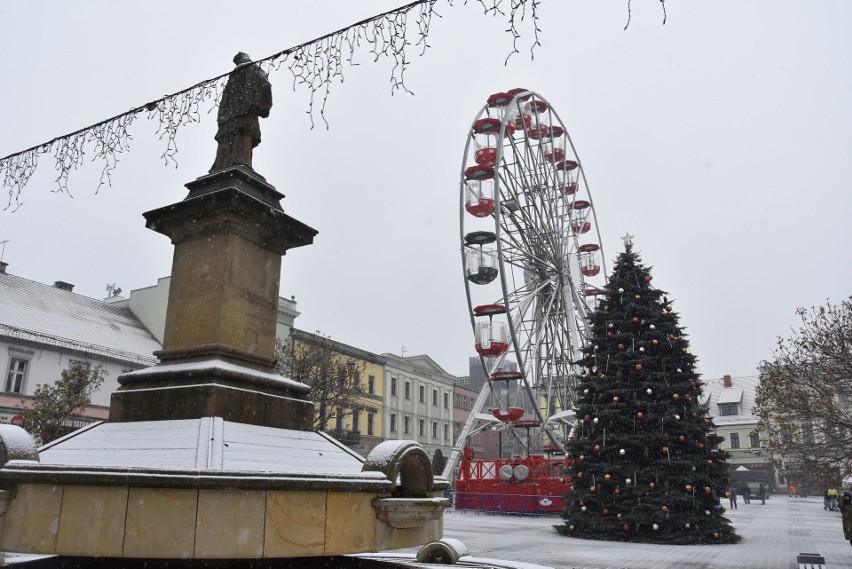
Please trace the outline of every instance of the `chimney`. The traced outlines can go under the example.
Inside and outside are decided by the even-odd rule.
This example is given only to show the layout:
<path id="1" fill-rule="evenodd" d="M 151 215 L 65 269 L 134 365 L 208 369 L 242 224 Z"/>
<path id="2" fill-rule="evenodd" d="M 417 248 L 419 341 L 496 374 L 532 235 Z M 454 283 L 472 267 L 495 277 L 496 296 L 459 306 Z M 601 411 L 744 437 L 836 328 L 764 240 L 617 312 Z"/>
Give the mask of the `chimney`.
<path id="1" fill-rule="evenodd" d="M 728 388 L 732 387 L 732 379 L 730 375 L 724 375 L 723 378 L 724 388 Z"/>
<path id="2" fill-rule="evenodd" d="M 73 292 L 74 285 L 70 283 L 63 281 L 55 281 L 54 286 L 54 287 L 64 291 Z"/>
<path id="3" fill-rule="evenodd" d="M 0 274 L 4 274 L 6 273 L 6 269 L 8 265 L 8 263 L 0 261 Z"/>

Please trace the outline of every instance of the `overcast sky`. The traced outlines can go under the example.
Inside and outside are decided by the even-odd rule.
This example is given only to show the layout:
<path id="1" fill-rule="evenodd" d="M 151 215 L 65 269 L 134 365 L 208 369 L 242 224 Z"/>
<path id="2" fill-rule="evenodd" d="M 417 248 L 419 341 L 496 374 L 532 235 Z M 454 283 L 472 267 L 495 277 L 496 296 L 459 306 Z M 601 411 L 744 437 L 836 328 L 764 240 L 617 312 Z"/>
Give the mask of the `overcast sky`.
<path id="1" fill-rule="evenodd" d="M 255 153 L 254 168 L 286 196 L 282 206 L 291 215 L 320 231 L 314 245 L 290 251 L 283 261 L 281 293 L 298 301 L 297 326 L 376 353 L 428 354 L 451 373 L 466 374 L 468 357 L 474 353 L 460 262 L 458 179 L 468 127 L 490 93 L 521 86 L 538 92 L 558 111 L 583 161 L 609 266 L 623 247 L 620 237 L 628 232 L 654 274 L 654 285 L 670 293 L 705 379 L 751 374 L 796 321 L 795 308 L 843 299 L 852 292 L 849 215 L 852 211 L 852 34 L 852 1 L 668 1 L 666 25 L 657 0 L 633 0 L 630 27 L 626 30 L 627 2 L 540 0 L 541 45 L 530 60 L 531 28 L 522 26 L 521 53 L 503 63 L 512 46 L 505 18 L 484 16 L 476 3 L 440 1 L 425 56 L 413 58 L 405 80 L 415 95 L 390 92 L 390 62 L 359 54 L 359 66 L 345 69 L 345 83 L 333 85 L 326 112 L 330 127 L 309 128 L 307 91 L 293 86 L 286 68 L 272 74 L 274 105 L 270 118 L 262 120 L 263 142 Z M 403 0 L 284 2 L 125 2 L 82 0 L 70 3 L 0 1 L 5 78 L 0 89 L 0 157 L 78 129 L 230 70 L 237 50 L 261 58 L 403 4 Z M 54 173 L 49 158 L 21 195 L 23 205 L 16 212 L 0 211 L 0 232 L 10 273 L 47 284 L 64 279 L 80 294 L 102 299 L 110 282 L 126 291 L 152 285 L 170 272 L 172 248 L 166 237 L 146 229 L 141 213 L 184 199 L 183 184 L 207 173 L 214 158 L 215 111 L 178 134 L 178 166 L 164 166 L 153 125 L 141 118 L 132 126 L 133 144 L 113 174 L 112 185 L 94 194 L 100 169 L 89 165 L 71 175 L 71 196 L 52 193 Z"/>

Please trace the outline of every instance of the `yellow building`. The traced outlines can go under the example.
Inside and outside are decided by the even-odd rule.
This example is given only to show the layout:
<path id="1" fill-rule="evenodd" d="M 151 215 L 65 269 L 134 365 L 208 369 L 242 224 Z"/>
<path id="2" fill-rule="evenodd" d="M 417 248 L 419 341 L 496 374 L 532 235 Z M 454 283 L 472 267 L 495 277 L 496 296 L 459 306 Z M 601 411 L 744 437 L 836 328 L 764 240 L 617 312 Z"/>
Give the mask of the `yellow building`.
<path id="1" fill-rule="evenodd" d="M 292 378 L 309 384 L 312 388 L 311 399 L 315 402 L 316 426 L 364 456 L 383 440 L 383 414 L 384 370 L 386 358 L 352 346 L 294 328 L 291 333 L 293 356 L 292 368 L 289 374 Z"/>

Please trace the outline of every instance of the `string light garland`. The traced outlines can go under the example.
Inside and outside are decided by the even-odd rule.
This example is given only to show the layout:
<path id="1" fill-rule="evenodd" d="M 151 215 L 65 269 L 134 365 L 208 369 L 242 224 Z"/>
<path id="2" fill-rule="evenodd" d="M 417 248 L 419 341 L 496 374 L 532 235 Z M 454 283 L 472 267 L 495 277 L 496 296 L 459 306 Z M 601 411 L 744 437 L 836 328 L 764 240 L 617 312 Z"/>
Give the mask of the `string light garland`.
<path id="1" fill-rule="evenodd" d="M 70 194 L 68 183 L 71 172 L 83 165 L 85 158 L 103 164 L 96 192 L 104 185 L 111 185 L 111 175 L 119 161 L 119 155 L 130 150 L 130 128 L 137 117 L 146 113 L 146 118 L 157 123 L 156 135 L 166 143 L 161 157 L 165 165 L 177 164 L 177 133 L 180 128 L 201 121 L 203 103 L 209 103 L 208 113 L 217 107 L 220 95 L 229 76 L 229 72 L 200 82 L 190 87 L 155 100 L 76 131 L 4 157 L 0 159 L 0 180 L 9 193 L 4 210 L 17 210 L 21 205 L 21 193 L 38 168 L 42 156 L 52 154 L 57 175 L 53 192 Z M 316 109 L 328 129 L 325 110 L 333 80 L 343 81 L 344 67 L 357 65 L 355 58 L 358 53 L 366 52 L 376 60 L 387 57 L 393 63 L 390 80 L 392 93 L 399 91 L 413 94 L 405 83 L 405 73 L 410 63 L 409 48 L 417 48 L 421 57 L 429 46 L 427 40 L 434 16 L 441 17 L 435 10 L 436 0 L 416 0 L 403 6 L 363 20 L 328 34 L 255 61 L 268 73 L 286 67 L 292 75 L 293 87 L 304 86 L 309 90 L 308 115 L 313 130 Z M 512 36 L 512 48 L 505 61 L 519 53 L 520 27 L 525 20 L 532 27 L 531 58 L 540 44 L 539 9 L 541 0 L 477 0 L 486 15 L 506 17 L 508 25 L 506 32 Z M 628 27 L 630 20 L 630 0 L 627 1 Z M 658 0 L 662 3 L 665 24 L 665 0 Z M 445 0 L 452 8 L 455 0 Z M 409 41 L 409 34 L 417 38 Z"/>
<path id="2" fill-rule="evenodd" d="M 0 159 L 0 180 L 9 193 L 5 210 L 17 210 L 22 204 L 20 194 L 40 165 L 43 155 L 53 155 L 57 172 L 55 193 L 70 193 L 68 183 L 71 172 L 83 165 L 85 159 L 101 163 L 102 167 L 96 194 L 104 184 L 110 185 L 112 173 L 119 161 L 119 155 L 130 150 L 130 127 L 141 114 L 158 124 L 156 135 L 166 143 L 161 157 L 165 164 L 177 164 L 177 134 L 181 127 L 201 121 L 202 113 L 215 109 L 230 72 L 200 82 L 188 88 L 136 107 L 105 120 Z M 268 73 L 286 67 L 292 75 L 293 88 L 306 87 L 309 92 L 308 115 L 313 129 L 316 110 L 327 127 L 325 110 L 333 81 L 343 81 L 344 67 L 356 65 L 355 58 L 360 53 L 366 53 L 376 61 L 384 57 L 391 60 L 391 92 L 400 91 L 413 94 L 405 82 L 405 73 L 410 63 L 409 52 L 414 47 L 422 56 L 429 46 L 427 40 L 434 17 L 442 17 L 435 10 L 436 0 L 417 0 L 408 4 L 361 21 L 315 39 L 255 61 Z M 538 10 L 540 0 L 478 0 L 486 15 L 506 17 L 513 44 L 510 54 L 519 53 L 520 23 L 528 19 L 532 22 L 534 38 L 531 50 L 538 46 Z M 454 0 L 446 0 L 452 8 Z M 202 107 L 209 102 L 208 110 Z"/>

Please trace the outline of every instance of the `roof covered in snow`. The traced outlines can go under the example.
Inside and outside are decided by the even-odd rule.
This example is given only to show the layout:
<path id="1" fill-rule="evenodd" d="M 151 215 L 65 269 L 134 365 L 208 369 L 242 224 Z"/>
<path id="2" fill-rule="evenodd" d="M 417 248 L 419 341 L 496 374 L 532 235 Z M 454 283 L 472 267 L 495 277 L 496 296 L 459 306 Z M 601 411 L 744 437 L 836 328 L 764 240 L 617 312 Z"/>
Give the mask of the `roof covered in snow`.
<path id="1" fill-rule="evenodd" d="M 25 341 L 68 349 L 73 349 L 148 366 L 158 362 L 152 353 L 162 347 L 127 307 L 115 305 L 6 273 L 0 273 L 0 335 L 21 341 Z"/>

